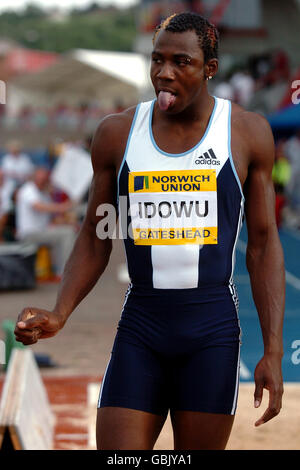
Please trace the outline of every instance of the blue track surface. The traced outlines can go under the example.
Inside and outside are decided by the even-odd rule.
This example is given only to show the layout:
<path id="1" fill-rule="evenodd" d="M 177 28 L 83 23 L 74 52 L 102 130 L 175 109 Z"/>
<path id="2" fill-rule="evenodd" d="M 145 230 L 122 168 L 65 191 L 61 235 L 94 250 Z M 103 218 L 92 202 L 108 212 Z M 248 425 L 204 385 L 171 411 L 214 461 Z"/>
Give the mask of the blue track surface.
<path id="1" fill-rule="evenodd" d="M 283 378 L 285 382 L 296 382 L 300 381 L 300 264 L 299 260 L 300 248 L 300 233 L 286 230 L 281 230 L 280 235 L 285 257 L 286 279 L 286 305 L 284 327 L 283 335 L 284 339 L 284 356 L 282 364 L 283 372 Z M 236 255 L 235 280 L 239 295 L 240 305 L 239 317 L 242 330 L 241 365 L 241 381 L 253 381 L 255 368 L 263 353 L 263 344 L 261 331 L 257 312 L 252 297 L 250 283 L 245 261 L 245 252 L 247 237 L 247 232 L 244 226 L 237 246 Z"/>

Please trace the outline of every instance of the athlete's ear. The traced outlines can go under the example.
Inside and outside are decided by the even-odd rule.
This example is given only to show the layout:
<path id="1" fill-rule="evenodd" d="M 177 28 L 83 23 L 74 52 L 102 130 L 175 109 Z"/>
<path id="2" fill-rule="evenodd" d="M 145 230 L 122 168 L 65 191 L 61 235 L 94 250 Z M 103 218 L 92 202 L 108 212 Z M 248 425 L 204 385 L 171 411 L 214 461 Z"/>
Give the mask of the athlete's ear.
<path id="1" fill-rule="evenodd" d="M 216 74 L 218 70 L 218 59 L 211 59 L 207 61 L 207 62 L 204 66 L 205 79 L 208 80 L 214 77 Z"/>

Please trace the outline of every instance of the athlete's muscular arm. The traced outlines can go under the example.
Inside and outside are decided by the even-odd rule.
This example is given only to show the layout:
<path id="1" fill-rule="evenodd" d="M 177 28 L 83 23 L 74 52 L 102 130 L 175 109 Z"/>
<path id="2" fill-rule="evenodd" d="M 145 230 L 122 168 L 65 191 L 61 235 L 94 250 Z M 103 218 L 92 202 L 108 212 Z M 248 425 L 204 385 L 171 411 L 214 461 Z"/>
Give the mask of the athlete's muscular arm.
<path id="1" fill-rule="evenodd" d="M 94 286 L 105 269 L 108 263 L 112 247 L 112 239 L 98 239 L 95 228 L 101 219 L 96 214 L 97 207 L 103 203 L 116 205 L 117 177 L 117 168 L 125 149 L 127 137 L 131 122 L 131 112 L 125 112 L 119 115 L 111 115 L 102 121 L 94 137 L 92 148 L 92 161 L 94 174 L 90 192 L 87 213 L 71 254 L 66 264 L 59 289 L 55 308 L 50 312 L 36 308 L 25 308 L 18 317 L 15 333 L 16 339 L 24 344 L 31 344 L 36 343 L 38 339 L 54 336 L 63 326 L 75 308 Z"/>
<path id="2" fill-rule="evenodd" d="M 260 406 L 264 387 L 269 391 L 269 404 L 264 414 L 255 424 L 257 426 L 266 422 L 278 414 L 281 408 L 283 389 L 281 362 L 283 354 L 282 332 L 285 301 L 285 274 L 283 253 L 278 234 L 275 217 L 275 197 L 272 179 L 272 169 L 274 161 L 274 143 L 272 133 L 268 123 L 263 117 L 252 113 L 245 113 L 247 124 L 247 139 L 249 151 L 249 159 L 248 174 L 245 186 L 245 210 L 248 232 L 248 242 L 246 260 L 249 273 L 254 301 L 258 312 L 262 332 L 264 347 L 264 353 L 255 370 L 255 389 L 254 398 L 256 407 Z"/>

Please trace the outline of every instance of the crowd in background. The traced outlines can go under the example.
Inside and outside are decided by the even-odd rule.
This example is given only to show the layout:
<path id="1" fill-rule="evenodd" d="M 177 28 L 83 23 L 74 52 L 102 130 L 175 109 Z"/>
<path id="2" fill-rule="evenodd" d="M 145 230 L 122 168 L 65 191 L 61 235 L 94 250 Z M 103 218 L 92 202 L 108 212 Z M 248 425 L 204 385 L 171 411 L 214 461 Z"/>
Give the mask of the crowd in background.
<path id="1" fill-rule="evenodd" d="M 37 247 L 46 246 L 50 253 L 53 273 L 59 277 L 62 273 L 65 262 L 71 250 L 82 219 L 76 210 L 77 206 L 64 191 L 54 186 L 50 179 L 56 164 L 63 152 L 63 148 L 68 144 L 61 142 L 55 142 L 45 150 L 43 158 L 34 159 L 32 154 L 24 152 L 19 142 L 13 141 L 8 144 L 7 151 L 2 157 L 0 165 L 0 243 L 20 242 L 24 244 L 33 244 Z M 77 143 L 76 146 L 88 154 L 92 137 L 88 137 L 85 142 Z"/>
<path id="2" fill-rule="evenodd" d="M 277 49 L 263 54 L 254 55 L 250 56 L 244 64 L 237 67 L 233 66 L 229 71 L 225 73 L 222 80 L 218 82 L 214 89 L 214 94 L 222 98 L 231 100 L 246 108 L 251 108 L 260 107 L 258 103 L 253 103 L 254 99 L 261 90 L 263 92 L 279 84 L 287 84 L 291 74 L 288 55 L 283 50 Z M 272 101 L 267 109 L 262 109 L 262 111 L 271 112 L 279 105 L 278 100 L 273 97 Z"/>
<path id="3" fill-rule="evenodd" d="M 47 108 L 43 107 L 24 106 L 19 112 L 14 115 L 0 114 L 0 128 L 7 129 L 26 130 L 31 131 L 44 129 L 48 130 L 52 128 L 55 129 L 61 129 L 67 131 L 81 131 L 86 134 L 92 133 L 98 124 L 100 119 L 106 115 L 116 111 L 120 111 L 122 108 L 121 104 L 117 104 L 113 109 L 104 108 L 100 106 L 98 102 L 93 104 L 82 104 L 78 106 L 72 106 L 62 102 L 55 106 Z"/>

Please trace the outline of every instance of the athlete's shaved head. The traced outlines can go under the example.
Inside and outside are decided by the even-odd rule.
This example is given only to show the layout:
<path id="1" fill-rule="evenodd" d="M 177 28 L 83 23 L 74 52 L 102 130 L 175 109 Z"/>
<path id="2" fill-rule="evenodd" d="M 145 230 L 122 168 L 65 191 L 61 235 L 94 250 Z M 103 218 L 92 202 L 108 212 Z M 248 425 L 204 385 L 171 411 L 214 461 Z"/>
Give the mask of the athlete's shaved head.
<path id="1" fill-rule="evenodd" d="M 162 21 L 160 25 L 156 28 L 153 40 L 153 44 L 159 32 L 163 30 L 170 32 L 179 33 L 189 31 L 195 31 L 199 40 L 199 45 L 203 52 L 205 63 L 212 59 L 218 58 L 219 34 L 217 28 L 202 16 L 195 13 L 185 12 L 178 14 L 174 14 Z"/>

